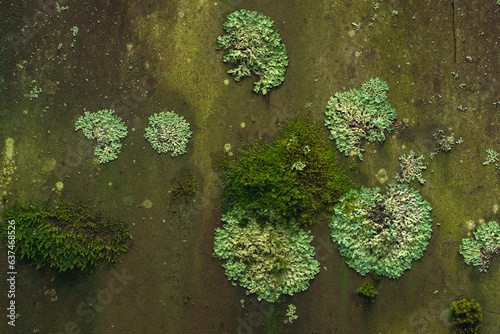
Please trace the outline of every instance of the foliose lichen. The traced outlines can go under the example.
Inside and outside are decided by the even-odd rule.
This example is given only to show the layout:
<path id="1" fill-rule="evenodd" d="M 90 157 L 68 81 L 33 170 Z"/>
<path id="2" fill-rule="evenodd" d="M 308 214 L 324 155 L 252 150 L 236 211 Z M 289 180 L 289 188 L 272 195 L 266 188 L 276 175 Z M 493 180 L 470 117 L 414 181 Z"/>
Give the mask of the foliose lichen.
<path id="1" fill-rule="evenodd" d="M 417 154 L 411 150 L 407 157 L 405 153 L 399 158 L 400 162 L 400 170 L 395 177 L 398 182 L 405 183 L 409 183 L 416 178 L 421 184 L 425 184 L 425 180 L 422 176 L 422 171 L 428 168 L 427 167 L 424 162 L 424 156 L 417 157 Z"/>
<path id="2" fill-rule="evenodd" d="M 444 131 L 442 130 L 437 130 L 433 135 L 433 139 L 437 142 L 437 146 L 434 150 L 429 156 L 430 160 L 433 160 L 435 156 L 439 154 L 441 152 L 449 152 L 453 148 L 454 144 L 459 144 L 463 143 L 463 141 L 461 137 L 457 140 L 455 138 L 453 133 L 452 132 L 450 136 L 445 135 Z"/>
<path id="3" fill-rule="evenodd" d="M 284 77 L 288 60 L 285 45 L 281 42 L 281 38 L 272 20 L 260 13 L 253 11 L 248 11 L 242 8 L 242 10 L 231 13 L 224 24 L 224 28 L 227 34 L 218 37 L 217 49 L 229 49 L 229 53 L 223 58 L 223 62 L 228 62 L 237 65 L 227 73 L 234 75 L 237 82 L 243 77 L 251 76 L 252 72 L 260 77 L 260 81 L 255 82 L 254 92 L 259 93 L 260 90 L 264 96 L 269 89 L 278 86 L 284 81 Z"/>
<path id="4" fill-rule="evenodd" d="M 286 314 L 287 319 L 284 320 L 284 323 L 294 323 L 292 322 L 298 318 L 298 317 L 296 314 L 296 306 L 292 304 L 289 304 L 288 306 L 288 310 Z"/>
<path id="5" fill-rule="evenodd" d="M 114 110 L 105 110 L 107 109 L 93 113 L 85 112 L 85 115 L 80 117 L 75 124 L 75 131 L 80 130 L 81 129 L 86 137 L 87 138 L 95 141 L 96 145 L 94 153 L 97 157 L 100 163 L 105 163 L 114 160 L 121 151 L 122 146 L 121 142 L 127 135 L 127 128 L 119 117 L 113 115 Z"/>
<path id="6" fill-rule="evenodd" d="M 174 157 L 186 153 L 186 146 L 192 134 L 189 123 L 182 117 L 172 111 L 170 112 L 162 112 L 158 114 L 155 114 L 149 118 L 149 126 L 145 129 L 145 133 L 144 137 L 149 141 L 152 147 L 160 153 L 166 153 L 171 152 L 171 156 Z"/>
<path id="7" fill-rule="evenodd" d="M 343 197 L 335 207 L 335 213 L 330 224 L 332 241 L 339 244 L 340 255 L 347 257 L 346 263 L 362 275 L 369 273 L 377 275 L 384 275 L 391 278 L 399 278 L 406 269 L 410 269 L 412 261 L 420 258 L 427 246 L 432 230 L 430 213 L 432 209 L 428 202 L 421 197 L 418 191 L 411 188 L 407 185 L 389 184 L 387 193 L 381 194 L 379 188 L 362 188 L 358 190 L 351 190 L 347 195 Z"/>
<path id="8" fill-rule="evenodd" d="M 500 155 L 499 153 L 491 149 L 488 149 L 485 151 L 489 154 L 483 163 L 483 165 L 488 165 L 494 163 L 498 170 L 499 168 L 500 170 L 500 165 L 497 163 L 499 160 L 498 156 Z"/>
<path id="9" fill-rule="evenodd" d="M 326 116 L 324 124 L 329 129 L 331 134 L 330 139 L 335 140 L 338 149 L 347 156 L 350 154 L 357 154 L 360 159 L 363 160 L 362 152 L 365 151 L 360 148 L 362 139 L 366 139 L 371 142 L 377 141 L 382 142 L 385 140 L 385 131 L 391 132 L 393 125 L 393 121 L 397 116 L 395 109 L 391 108 L 387 100 L 386 92 L 389 90 L 388 84 L 378 78 L 371 79 L 362 85 L 362 89 L 355 89 L 345 92 L 338 92 L 331 98 L 327 105 Z"/>
<path id="10" fill-rule="evenodd" d="M 372 284 L 368 282 L 364 282 L 356 291 L 356 293 L 361 295 L 363 296 L 369 301 L 373 302 L 375 297 L 378 293 L 375 289 Z"/>
<path id="11" fill-rule="evenodd" d="M 222 220 L 226 222 L 222 228 L 216 229 L 215 233 L 214 250 L 213 257 L 223 260 L 227 260 L 223 266 L 226 270 L 226 274 L 235 286 L 237 280 L 241 286 L 247 289 L 247 294 L 256 293 L 259 301 L 263 299 L 269 302 L 275 302 L 284 294 L 292 295 L 298 292 L 308 290 L 309 282 L 320 270 L 320 263 L 314 259 L 315 251 L 311 244 L 312 236 L 308 233 L 298 228 L 284 227 L 267 223 L 261 224 L 257 223 L 256 219 L 241 211 L 236 211 L 224 216 Z"/>
<path id="12" fill-rule="evenodd" d="M 486 272 L 490 264 L 490 260 L 493 255 L 500 255 L 500 226 L 495 220 L 479 226 L 474 233 L 474 238 L 466 238 L 462 239 L 461 247 L 459 252 L 464 258 L 465 263 L 469 265 L 471 264 L 478 267 L 479 272 Z"/>

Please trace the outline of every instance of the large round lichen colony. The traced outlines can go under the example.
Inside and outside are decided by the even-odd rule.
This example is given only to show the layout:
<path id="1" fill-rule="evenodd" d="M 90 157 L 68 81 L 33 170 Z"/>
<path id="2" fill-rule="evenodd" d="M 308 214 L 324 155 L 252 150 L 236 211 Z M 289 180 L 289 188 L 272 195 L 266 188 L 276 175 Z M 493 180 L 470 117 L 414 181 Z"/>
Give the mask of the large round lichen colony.
<path id="1" fill-rule="evenodd" d="M 186 146 L 192 134 L 190 130 L 189 124 L 183 117 L 176 114 L 173 112 L 162 112 L 158 114 L 155 114 L 149 118 L 149 127 L 146 128 L 144 137 L 151 143 L 152 147 L 160 153 L 166 153 L 170 152 L 172 157 L 174 157 L 186 153 Z"/>
<path id="2" fill-rule="evenodd" d="M 431 208 L 428 202 L 421 197 L 418 191 L 410 188 L 406 185 L 389 185 L 387 194 L 381 194 L 378 188 L 369 189 L 363 187 L 359 190 L 353 190 L 341 199 L 339 203 L 335 208 L 335 213 L 330 224 L 332 240 L 338 244 L 341 255 L 347 257 L 347 264 L 363 275 L 370 273 L 378 275 L 384 275 L 391 278 L 399 278 L 406 269 L 410 269 L 412 261 L 420 258 L 427 246 L 432 231 L 430 214 Z"/>
<path id="3" fill-rule="evenodd" d="M 276 302 L 282 294 L 292 295 L 297 292 L 305 291 L 309 286 L 309 282 L 319 271 L 320 263 L 314 259 L 314 248 L 311 244 L 312 238 L 308 233 L 300 229 L 285 227 L 268 223 L 260 224 L 252 217 L 247 217 L 245 212 L 240 211 L 224 216 L 222 220 L 226 222 L 223 228 L 216 229 L 214 248 L 214 257 L 227 261 L 223 266 L 226 270 L 226 274 L 230 280 L 238 281 L 241 286 L 247 289 L 247 294 L 256 293 L 258 300 L 264 299 L 270 302 Z"/>
<path id="4" fill-rule="evenodd" d="M 372 79 L 363 84 L 361 89 L 355 89 L 345 92 L 338 92 L 331 98 L 327 105 L 325 125 L 330 131 L 331 134 L 330 139 L 335 140 L 338 149 L 347 156 L 350 154 L 357 154 L 362 161 L 363 157 L 362 153 L 364 150 L 360 148 L 361 142 L 364 138 L 372 142 L 376 141 L 383 142 L 385 139 L 385 131 L 391 132 L 393 126 L 392 121 L 396 119 L 397 114 L 387 101 L 386 93 L 389 89 L 388 84 L 378 78 Z"/>
<path id="5" fill-rule="evenodd" d="M 97 144 L 94 153 L 97 157 L 100 163 L 104 163 L 114 160 L 121 151 L 122 146 L 121 142 L 127 135 L 127 129 L 123 122 L 121 122 L 121 118 L 114 116 L 114 110 L 102 110 L 94 113 L 85 112 L 85 115 L 80 117 L 75 124 L 75 130 L 82 130 L 86 138 L 94 140 Z"/>
<path id="6" fill-rule="evenodd" d="M 500 255 L 500 226 L 495 220 L 479 226 L 474 234 L 474 238 L 466 238 L 462 239 L 461 247 L 459 252 L 464 258 L 465 263 L 469 265 L 472 264 L 478 267 L 479 272 L 486 272 L 490 264 L 491 257 L 495 255 Z"/>
<path id="7" fill-rule="evenodd" d="M 281 38 L 272 20 L 260 13 L 253 11 L 249 11 L 242 9 L 242 10 L 231 13 L 224 24 L 224 28 L 227 33 L 226 35 L 218 37 L 218 42 L 217 49 L 229 49 L 229 53 L 222 60 L 237 65 L 227 73 L 234 75 L 237 82 L 243 77 L 251 76 L 252 72 L 260 77 L 260 81 L 255 82 L 254 90 L 257 94 L 260 90 L 265 95 L 269 89 L 280 85 L 284 80 L 284 76 L 288 62 L 285 45 L 281 42 Z"/>

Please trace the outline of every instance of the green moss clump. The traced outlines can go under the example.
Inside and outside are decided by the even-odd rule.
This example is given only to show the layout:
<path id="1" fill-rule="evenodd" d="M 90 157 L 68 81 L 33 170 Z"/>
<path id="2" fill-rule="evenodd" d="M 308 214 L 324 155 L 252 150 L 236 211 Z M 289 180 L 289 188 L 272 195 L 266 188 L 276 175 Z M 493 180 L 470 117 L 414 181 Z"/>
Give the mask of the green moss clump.
<path id="1" fill-rule="evenodd" d="M 373 302 L 375 297 L 378 293 L 374 288 L 373 285 L 367 282 L 364 282 L 361 286 L 361 287 L 356 290 L 357 293 L 363 296 L 368 300 L 372 302 Z"/>
<path id="2" fill-rule="evenodd" d="M 240 210 L 224 216 L 222 220 L 226 222 L 223 227 L 215 230 L 214 257 L 223 260 L 227 260 L 223 266 L 226 270 L 226 274 L 229 280 L 238 281 L 241 286 L 247 289 L 247 294 L 256 293 L 259 301 L 263 299 L 269 302 L 275 302 L 284 294 L 292 295 L 297 292 L 304 291 L 309 287 L 309 282 L 320 270 L 320 263 L 314 259 L 314 248 L 311 244 L 312 236 L 298 228 L 285 228 L 278 224 L 258 223 L 256 218 Z"/>
<path id="3" fill-rule="evenodd" d="M 341 199 L 335 207 L 335 213 L 330 224 L 332 241 L 339 244 L 340 254 L 348 259 L 347 264 L 362 275 L 369 273 L 386 276 L 392 278 L 399 278 L 405 270 L 411 268 L 411 262 L 420 258 L 427 246 L 432 230 L 430 213 L 431 209 L 429 203 L 422 198 L 417 190 L 410 188 L 406 185 L 398 185 L 389 184 L 386 194 L 380 194 L 380 188 L 371 189 L 363 187 L 359 190 L 353 190 Z"/>
<path id="4" fill-rule="evenodd" d="M 222 172 L 223 195 L 222 212 L 229 212 L 235 209 L 241 209 L 254 215 L 260 212 L 272 212 L 275 221 L 282 222 L 297 222 L 303 226 L 311 225 L 314 219 L 322 215 L 326 217 L 333 213 L 333 205 L 351 188 L 351 181 L 337 165 L 335 152 L 323 139 L 321 126 L 313 124 L 307 119 L 298 117 L 287 121 L 282 128 L 279 135 L 268 145 L 258 140 L 243 145 L 238 156 L 231 160 L 227 160 L 219 164 Z"/>
<path id="5" fill-rule="evenodd" d="M 229 49 L 229 53 L 223 58 L 224 62 L 228 62 L 238 66 L 228 71 L 228 73 L 234 75 L 237 82 L 243 77 L 251 76 L 252 72 L 260 77 L 260 81 L 255 82 L 254 92 L 259 93 L 260 90 L 264 96 L 269 89 L 278 86 L 284 81 L 284 77 L 288 60 L 285 45 L 281 42 L 281 38 L 273 22 L 269 18 L 258 12 L 242 10 L 231 13 L 224 24 L 224 28 L 227 33 L 226 35 L 218 37 L 217 49 Z"/>
<path id="6" fill-rule="evenodd" d="M 166 153 L 171 152 L 171 156 L 174 157 L 186 153 L 186 146 L 192 134 L 189 123 L 183 117 L 176 114 L 173 112 L 162 112 L 158 114 L 155 114 L 149 118 L 149 127 L 146 128 L 144 137 L 151 143 L 152 147 L 160 153 Z"/>
<path id="7" fill-rule="evenodd" d="M 393 125 L 393 120 L 395 120 L 397 115 L 395 109 L 391 108 L 387 100 L 386 92 L 389 90 L 388 84 L 378 78 L 372 79 L 363 84 L 361 89 L 354 89 L 347 92 L 338 92 L 331 98 L 327 105 L 326 116 L 324 124 L 330 130 L 331 134 L 330 139 L 335 140 L 338 149 L 347 156 L 350 154 L 357 154 L 360 159 L 363 160 L 363 151 L 360 147 L 362 139 L 366 139 L 372 142 L 376 141 L 383 142 L 385 139 L 385 131 L 391 132 Z"/>
<path id="8" fill-rule="evenodd" d="M 15 220 L 15 253 L 38 269 L 48 264 L 62 272 L 76 268 L 84 270 L 94 266 L 101 260 L 105 260 L 111 263 L 117 263 L 118 255 L 127 251 L 132 238 L 123 222 L 106 217 L 101 214 L 92 215 L 85 206 L 60 202 L 50 205 L 39 205 L 35 204 L 24 207 L 16 201 L 11 209 L 5 209 L 3 217 L 5 223 L 0 225 L 0 238 L 7 242 L 8 236 L 7 222 Z"/>
<path id="9" fill-rule="evenodd" d="M 183 183 L 177 180 L 177 185 L 172 188 L 169 192 L 168 197 L 168 212 L 173 214 L 178 211 L 174 208 L 174 203 L 177 201 L 181 205 L 185 205 L 180 208 L 180 215 L 183 220 L 185 207 L 192 203 L 192 199 L 195 195 L 198 189 L 198 184 L 194 176 L 190 170 L 186 179 Z"/>
<path id="10" fill-rule="evenodd" d="M 450 309 L 452 317 L 457 328 L 453 333 L 460 334 L 473 334 L 477 333 L 481 325 L 483 319 L 482 314 L 482 310 L 478 302 L 476 302 L 473 298 L 470 302 L 466 299 L 462 299 L 464 300 L 455 301 L 451 303 Z"/>
<path id="11" fill-rule="evenodd" d="M 94 153 L 97 157 L 100 163 L 105 163 L 114 160 L 121 151 L 122 146 L 121 142 L 128 134 L 126 127 L 119 117 L 113 116 L 114 110 L 103 110 L 93 113 L 85 112 L 85 115 L 80 117 L 75 124 L 75 131 L 82 129 L 83 132 L 86 138 L 96 141 L 96 147 Z"/>
<path id="12" fill-rule="evenodd" d="M 495 255 L 500 255 L 500 226 L 495 220 L 479 226 L 474 233 L 474 238 L 463 238 L 459 253 L 464 257 L 465 263 L 469 265 L 472 264 L 478 267 L 479 272 L 486 272 L 489 267 L 491 257 Z"/>
<path id="13" fill-rule="evenodd" d="M 293 321 L 297 319 L 298 317 L 296 314 L 296 306 L 292 304 L 290 304 L 289 303 L 288 308 L 286 315 L 287 319 L 283 320 L 285 324 L 290 323 L 290 324 L 294 322 Z"/>

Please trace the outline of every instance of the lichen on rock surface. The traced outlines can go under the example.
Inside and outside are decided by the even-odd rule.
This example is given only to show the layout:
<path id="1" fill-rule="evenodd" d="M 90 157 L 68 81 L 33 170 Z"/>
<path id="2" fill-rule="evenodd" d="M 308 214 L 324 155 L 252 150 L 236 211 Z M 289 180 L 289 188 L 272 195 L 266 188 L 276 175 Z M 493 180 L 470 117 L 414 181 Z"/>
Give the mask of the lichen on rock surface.
<path id="1" fill-rule="evenodd" d="M 114 160 L 121 151 L 122 146 L 121 141 L 128 135 L 127 128 L 120 118 L 114 115 L 114 110 L 101 110 L 95 113 L 85 112 L 85 115 L 80 117 L 75 124 L 75 130 L 82 130 L 86 138 L 90 139 L 95 141 L 97 145 L 94 152 L 100 163 L 105 163 Z"/>
<path id="2" fill-rule="evenodd" d="M 256 219 L 249 216 L 241 210 L 237 210 L 226 215 L 221 219 L 226 222 L 222 228 L 215 229 L 214 257 L 223 260 L 227 260 L 223 266 L 229 279 L 236 285 L 235 281 L 239 281 L 239 285 L 247 289 L 247 294 L 256 293 L 259 301 L 263 299 L 269 302 L 275 302 L 284 294 L 292 295 L 308 289 L 310 280 L 319 272 L 319 262 L 314 259 L 315 251 L 311 244 L 312 236 L 308 233 L 298 228 L 282 227 L 268 223 L 258 223 Z"/>
<path id="3" fill-rule="evenodd" d="M 149 118 L 149 127 L 146 128 L 144 137 L 148 140 L 154 149 L 160 153 L 166 153 L 170 152 L 172 157 L 174 157 L 186 153 L 186 146 L 192 134 L 189 123 L 182 117 L 172 111 L 170 112 L 162 112 L 158 114 L 155 114 Z"/>
<path id="4" fill-rule="evenodd" d="M 231 13 L 224 24 L 224 28 L 227 34 L 218 37 L 217 49 L 228 49 L 229 53 L 223 58 L 223 62 L 228 62 L 237 65 L 227 73 L 234 75 L 237 82 L 243 77 L 252 75 L 252 72 L 260 77 L 260 81 L 255 82 L 254 92 L 259 93 L 260 91 L 265 95 L 269 89 L 278 86 L 284 81 L 284 77 L 288 60 L 285 45 L 281 42 L 281 38 L 272 20 L 260 13 L 253 11 L 248 11 L 242 8 L 242 10 Z"/>

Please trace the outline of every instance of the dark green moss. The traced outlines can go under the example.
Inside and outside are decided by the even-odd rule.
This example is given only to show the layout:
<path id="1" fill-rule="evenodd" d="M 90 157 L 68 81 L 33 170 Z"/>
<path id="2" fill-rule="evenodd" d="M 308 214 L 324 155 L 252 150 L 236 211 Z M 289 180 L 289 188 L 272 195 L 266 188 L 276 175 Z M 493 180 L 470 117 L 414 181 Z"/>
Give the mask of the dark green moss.
<path id="1" fill-rule="evenodd" d="M 19 202 L 15 202 L 12 208 L 4 210 L 4 224 L 0 224 L 0 236 L 5 242 L 8 238 L 8 225 L 15 225 L 15 242 L 9 250 L 14 252 L 24 260 L 38 269 L 48 264 L 62 272 L 75 268 L 85 270 L 95 266 L 100 260 L 106 260 L 111 263 L 117 263 L 117 256 L 129 249 L 129 243 L 132 238 L 123 222 L 104 216 L 101 212 L 95 215 L 91 214 L 86 206 L 79 204 L 72 204 L 61 201 L 41 205 L 35 204 L 23 207 Z"/>
<path id="2" fill-rule="evenodd" d="M 303 226 L 311 225 L 315 219 L 325 218 L 331 215 L 333 211 L 333 206 L 351 187 L 351 181 L 337 165 L 336 153 L 323 139 L 322 133 L 323 129 L 306 118 L 296 117 L 286 122 L 282 127 L 278 136 L 268 145 L 259 140 L 248 143 L 244 143 L 238 156 L 232 160 L 219 161 L 218 165 L 222 172 L 223 194 L 222 211 L 227 212 L 238 208 L 247 211 L 271 217 L 278 221 L 296 222 Z"/>
<path id="3" fill-rule="evenodd" d="M 453 333 L 462 334 L 472 334 L 477 333 L 481 325 L 482 319 L 482 310 L 478 302 L 473 299 L 469 301 L 466 299 L 462 299 L 464 300 L 455 301 L 451 304 L 450 309 L 452 317 L 457 328 Z"/>

